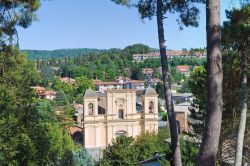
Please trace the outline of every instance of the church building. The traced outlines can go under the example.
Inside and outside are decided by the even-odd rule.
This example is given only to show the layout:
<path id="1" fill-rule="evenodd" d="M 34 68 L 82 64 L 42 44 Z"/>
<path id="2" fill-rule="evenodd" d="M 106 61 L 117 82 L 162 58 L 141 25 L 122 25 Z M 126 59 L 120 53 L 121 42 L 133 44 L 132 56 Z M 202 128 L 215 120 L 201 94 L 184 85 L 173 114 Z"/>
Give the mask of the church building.
<path id="1" fill-rule="evenodd" d="M 85 148 L 100 148 L 105 147 L 113 141 L 111 140 L 122 135 L 132 136 L 135 137 L 143 133 L 148 132 L 158 132 L 158 96 L 155 90 L 150 87 L 144 90 L 120 89 L 106 90 L 105 93 L 98 93 L 90 89 L 86 90 L 84 97 L 83 110 L 83 114 L 81 120 L 81 125 L 83 128 L 83 133 L 84 137 L 83 141 Z"/>

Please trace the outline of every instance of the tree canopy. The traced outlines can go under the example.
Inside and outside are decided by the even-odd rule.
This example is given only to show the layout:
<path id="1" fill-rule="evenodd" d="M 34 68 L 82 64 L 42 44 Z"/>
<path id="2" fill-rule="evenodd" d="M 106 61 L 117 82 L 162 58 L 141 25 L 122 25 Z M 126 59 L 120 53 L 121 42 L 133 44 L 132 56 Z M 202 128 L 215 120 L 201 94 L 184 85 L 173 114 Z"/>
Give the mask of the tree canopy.
<path id="1" fill-rule="evenodd" d="M 17 35 L 16 26 L 20 26 L 24 28 L 27 28 L 36 18 L 35 12 L 37 11 L 40 6 L 40 0 L 16 0 L 12 1 L 1 1 L 0 4 L 0 11 L 1 15 L 0 22 L 0 36 L 1 46 L 6 43 L 4 42 L 8 42 L 12 43 L 14 34 L 15 35 Z"/>

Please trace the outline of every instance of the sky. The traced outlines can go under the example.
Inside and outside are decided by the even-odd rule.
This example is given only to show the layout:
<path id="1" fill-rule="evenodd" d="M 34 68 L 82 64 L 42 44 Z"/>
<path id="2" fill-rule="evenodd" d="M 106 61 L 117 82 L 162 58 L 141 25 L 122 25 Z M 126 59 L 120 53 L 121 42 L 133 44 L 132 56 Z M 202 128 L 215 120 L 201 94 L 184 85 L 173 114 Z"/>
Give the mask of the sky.
<path id="1" fill-rule="evenodd" d="M 52 50 L 66 48 L 95 48 L 99 49 L 120 48 L 124 48 L 129 45 L 140 43 L 145 44 L 153 48 L 158 48 L 157 22 L 155 18 L 152 20 L 141 20 L 136 8 L 128 8 L 115 4 L 109 0 L 48 0 L 42 2 L 40 9 L 37 11 L 38 21 L 32 23 L 32 25 L 26 29 L 18 28 L 20 49 Z M 165 34 L 167 49 L 171 49 L 176 50 L 184 48 L 188 49 L 193 48 L 205 47 L 206 43 L 205 20 L 205 6 L 200 5 L 199 7 L 201 11 L 200 16 L 199 27 L 197 28 L 189 27 L 179 31 L 179 26 L 176 20 L 179 15 L 175 14 L 167 15 L 167 17 L 164 21 Z M 221 21 L 225 20 L 225 10 L 237 5 L 237 0 L 221 0 Z"/>

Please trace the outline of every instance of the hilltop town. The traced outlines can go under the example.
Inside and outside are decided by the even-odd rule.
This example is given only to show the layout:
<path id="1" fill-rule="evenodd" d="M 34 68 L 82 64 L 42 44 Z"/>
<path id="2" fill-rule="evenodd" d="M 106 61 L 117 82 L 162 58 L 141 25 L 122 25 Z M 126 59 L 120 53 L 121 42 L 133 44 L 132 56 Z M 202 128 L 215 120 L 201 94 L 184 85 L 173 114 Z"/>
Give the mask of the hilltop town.
<path id="1" fill-rule="evenodd" d="M 81 145 L 98 161 L 102 155 L 101 151 L 110 144 L 112 140 L 121 135 L 133 136 L 135 138 L 139 135 L 149 132 L 157 132 L 160 130 L 169 128 L 168 124 L 167 111 L 163 91 L 162 71 L 159 59 L 159 53 L 155 52 L 151 53 L 130 54 L 136 50 L 138 50 L 138 46 L 143 47 L 143 50 L 149 50 L 147 45 L 135 45 L 127 47 L 131 49 L 130 50 L 108 51 L 101 53 L 94 53 L 59 59 L 34 60 L 37 69 L 42 77 L 40 85 L 32 87 L 40 100 L 40 102 L 47 100 L 51 101 L 52 106 L 58 116 L 65 115 L 64 122 L 71 122 L 67 129 L 75 143 Z M 202 122 L 197 119 L 193 119 L 191 115 L 193 110 L 198 111 L 198 107 L 194 103 L 195 97 L 188 86 L 188 82 L 197 68 L 203 68 L 206 61 L 205 55 L 201 53 L 195 52 L 194 55 L 188 55 L 188 52 L 178 51 L 171 51 L 169 56 L 171 61 L 172 93 L 174 104 L 175 115 L 178 123 L 179 132 L 195 134 L 192 124 Z M 101 57 L 91 61 L 92 64 L 87 65 L 94 56 Z M 123 56 L 123 59 L 117 62 L 114 58 L 118 58 Z M 95 66 L 98 67 L 93 71 L 90 70 Z"/>
<path id="2" fill-rule="evenodd" d="M 0 166 L 130 166 L 135 165 L 148 166 L 247 166 L 250 162 L 250 121 L 249 102 L 250 90 L 249 86 L 250 70 L 249 66 L 250 44 L 250 0 L 233 1 L 207 0 L 79 0 L 70 1 L 66 0 L 43 1 L 39 0 L 0 0 Z"/>

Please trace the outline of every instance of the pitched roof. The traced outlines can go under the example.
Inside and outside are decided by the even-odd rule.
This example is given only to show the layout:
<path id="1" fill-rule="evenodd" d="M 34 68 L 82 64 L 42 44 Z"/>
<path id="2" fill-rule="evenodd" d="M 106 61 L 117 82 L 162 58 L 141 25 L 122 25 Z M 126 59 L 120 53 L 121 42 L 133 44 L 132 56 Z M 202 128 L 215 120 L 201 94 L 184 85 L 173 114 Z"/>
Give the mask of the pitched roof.
<path id="1" fill-rule="evenodd" d="M 74 134 L 76 132 L 83 132 L 83 128 L 79 126 L 70 126 L 68 129 L 68 130 L 70 134 Z"/>
<path id="2" fill-rule="evenodd" d="M 154 91 L 156 90 L 150 87 L 148 87 L 148 88 L 144 90 L 143 94 L 146 96 L 152 96 L 157 95 L 156 91 Z"/>
<path id="3" fill-rule="evenodd" d="M 189 108 L 191 105 L 192 104 L 188 102 L 184 102 L 176 105 L 174 105 L 174 111 L 177 112 L 182 112 L 189 113 Z"/>
<path id="4" fill-rule="evenodd" d="M 68 77 L 62 77 L 58 79 L 62 82 L 71 83 L 75 83 L 77 81 L 75 79 Z"/>
<path id="5" fill-rule="evenodd" d="M 97 98 L 98 97 L 96 93 L 96 92 L 91 89 L 87 89 L 89 90 L 86 90 L 84 97 L 90 97 Z"/>
<path id="6" fill-rule="evenodd" d="M 175 67 L 178 69 L 189 69 L 189 66 L 187 65 L 180 65 Z"/>
<path id="7" fill-rule="evenodd" d="M 120 83 L 118 82 L 104 82 L 100 80 L 93 80 L 94 85 L 117 85 Z"/>
<path id="8" fill-rule="evenodd" d="M 139 84 L 144 84 L 144 81 L 140 80 L 132 80 L 127 82 L 130 82 L 128 83 Z"/>
<path id="9" fill-rule="evenodd" d="M 47 90 L 45 93 L 45 95 L 56 95 L 56 92 L 52 90 Z"/>
<path id="10" fill-rule="evenodd" d="M 43 91 L 47 90 L 43 87 L 39 86 L 33 86 L 35 87 L 30 87 L 33 89 L 37 91 Z"/>

